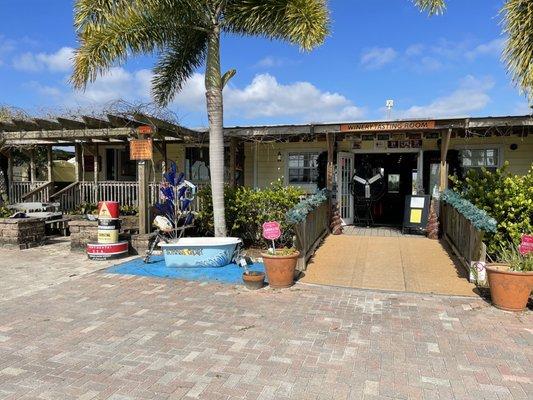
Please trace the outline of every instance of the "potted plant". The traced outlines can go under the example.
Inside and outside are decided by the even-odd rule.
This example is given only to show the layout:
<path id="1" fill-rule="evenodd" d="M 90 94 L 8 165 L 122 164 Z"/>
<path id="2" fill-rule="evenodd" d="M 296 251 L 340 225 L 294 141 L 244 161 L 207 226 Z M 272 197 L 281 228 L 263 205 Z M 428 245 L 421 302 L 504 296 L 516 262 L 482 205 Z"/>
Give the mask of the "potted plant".
<path id="1" fill-rule="evenodd" d="M 292 286 L 294 283 L 294 279 L 297 262 L 300 252 L 293 248 L 285 248 L 275 249 L 274 247 L 268 249 L 267 253 L 261 253 L 263 260 L 269 284 L 272 288 L 286 288 Z"/>
<path id="2" fill-rule="evenodd" d="M 235 257 L 235 261 L 238 265 L 244 269 L 242 276 L 242 278 L 246 288 L 253 290 L 261 289 L 264 285 L 265 273 L 261 271 L 254 271 L 249 269 L 249 265 L 254 264 L 251 258 L 243 254 L 239 248 L 237 251 L 237 256 Z"/>
<path id="3" fill-rule="evenodd" d="M 252 271 L 245 267 L 245 272 L 241 275 L 246 288 L 253 290 L 261 289 L 264 285 L 265 273 L 260 271 Z"/>
<path id="4" fill-rule="evenodd" d="M 500 254 L 500 261 L 496 263 L 491 263 L 486 265 L 487 276 L 493 305 L 501 309 L 509 311 L 520 311 L 526 308 L 530 294 L 533 289 L 533 252 L 523 254 L 516 249 L 513 245 L 502 246 Z"/>

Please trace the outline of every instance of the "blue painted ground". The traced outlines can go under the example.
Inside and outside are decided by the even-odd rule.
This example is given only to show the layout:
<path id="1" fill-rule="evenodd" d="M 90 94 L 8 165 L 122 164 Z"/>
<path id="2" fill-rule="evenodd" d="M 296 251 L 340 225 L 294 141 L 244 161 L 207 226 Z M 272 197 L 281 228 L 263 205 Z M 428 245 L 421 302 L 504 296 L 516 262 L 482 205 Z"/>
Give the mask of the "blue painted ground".
<path id="1" fill-rule="evenodd" d="M 153 256 L 149 263 L 145 264 L 142 258 L 138 258 L 109 268 L 105 272 L 120 274 L 125 274 L 175 279 L 198 281 L 213 281 L 231 284 L 242 283 L 242 275 L 244 270 L 236 264 L 230 264 L 224 267 L 208 268 L 170 268 L 165 266 L 163 256 Z M 264 265 L 261 263 L 257 263 L 250 266 L 250 270 L 257 271 L 264 271 Z"/>

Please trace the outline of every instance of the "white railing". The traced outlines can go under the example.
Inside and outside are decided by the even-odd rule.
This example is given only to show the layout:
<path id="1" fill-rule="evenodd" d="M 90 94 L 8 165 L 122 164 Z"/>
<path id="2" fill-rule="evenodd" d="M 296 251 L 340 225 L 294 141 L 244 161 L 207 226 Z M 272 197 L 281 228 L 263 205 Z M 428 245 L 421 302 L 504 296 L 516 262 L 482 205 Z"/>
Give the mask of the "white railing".
<path id="1" fill-rule="evenodd" d="M 65 212 L 73 211 L 76 207 L 82 203 L 81 200 L 79 186 L 79 182 L 75 182 L 53 194 L 50 198 L 51 201 L 60 203 L 60 209 Z"/>
<path id="2" fill-rule="evenodd" d="M 94 204 L 100 201 L 116 201 L 125 206 L 133 206 L 137 205 L 137 197 L 138 189 L 137 182 L 133 181 L 101 181 L 97 182 L 83 181 L 79 183 L 80 198 L 82 203 L 89 203 Z"/>
<path id="3" fill-rule="evenodd" d="M 138 192 L 138 183 L 135 181 L 100 181 L 96 183 L 92 181 L 83 181 L 74 183 L 59 191 L 50 197 L 51 200 L 59 202 L 61 206 L 61 210 L 65 212 L 73 210 L 80 205 L 86 203 L 95 204 L 99 201 L 118 201 L 121 205 L 128 206 L 137 206 Z M 160 184 L 151 182 L 149 185 L 148 200 L 150 205 L 160 201 L 159 188 Z M 191 206 L 193 211 L 199 211 L 201 206 L 200 200 L 197 196 Z M 206 185 L 199 185 L 197 190 L 199 190 Z"/>
<path id="4" fill-rule="evenodd" d="M 9 197 L 11 203 L 17 203 L 25 201 L 24 197 L 31 192 L 43 186 L 48 184 L 50 182 L 44 181 L 13 181 L 10 186 L 10 190 Z M 49 184 L 47 187 L 37 193 L 33 197 L 32 201 L 45 202 L 49 202 L 50 190 Z"/>

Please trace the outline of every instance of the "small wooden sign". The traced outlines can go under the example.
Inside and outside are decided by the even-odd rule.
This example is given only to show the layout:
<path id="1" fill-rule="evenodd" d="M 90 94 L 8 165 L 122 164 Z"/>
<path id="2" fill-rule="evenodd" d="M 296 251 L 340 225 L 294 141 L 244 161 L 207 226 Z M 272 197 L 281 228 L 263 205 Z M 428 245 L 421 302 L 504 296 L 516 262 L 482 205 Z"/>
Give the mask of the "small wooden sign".
<path id="1" fill-rule="evenodd" d="M 152 159 L 153 153 L 153 144 L 151 139 L 132 139 L 130 142 L 130 160 L 147 160 Z"/>
<path id="2" fill-rule="evenodd" d="M 137 128 L 137 132 L 142 135 L 151 135 L 153 132 L 154 131 L 152 126 L 148 125 L 142 125 Z"/>
<path id="3" fill-rule="evenodd" d="M 281 235 L 281 227 L 278 221 L 269 221 L 269 222 L 265 222 L 262 227 L 263 229 L 263 237 L 268 240 L 274 240 L 278 239 Z"/>

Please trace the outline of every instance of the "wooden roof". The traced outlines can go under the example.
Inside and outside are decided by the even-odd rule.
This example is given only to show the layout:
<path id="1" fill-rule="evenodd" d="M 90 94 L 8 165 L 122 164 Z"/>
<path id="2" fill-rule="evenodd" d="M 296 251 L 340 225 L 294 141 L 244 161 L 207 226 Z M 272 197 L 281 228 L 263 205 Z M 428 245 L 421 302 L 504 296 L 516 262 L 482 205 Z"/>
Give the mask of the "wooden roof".
<path id="1" fill-rule="evenodd" d="M 22 119 L 18 118 L 0 122 L 0 140 L 4 141 L 6 145 L 69 144 L 84 142 L 117 142 L 126 141 L 137 136 L 136 128 L 143 125 L 148 125 L 153 128 L 155 140 L 187 141 L 196 141 L 203 133 L 183 127 L 174 123 L 152 116 L 139 113 L 128 115 L 122 115 L 108 114 L 104 117 L 98 117 L 83 115 L 75 118 L 69 117 L 58 117 L 53 119 L 37 118 Z"/>

